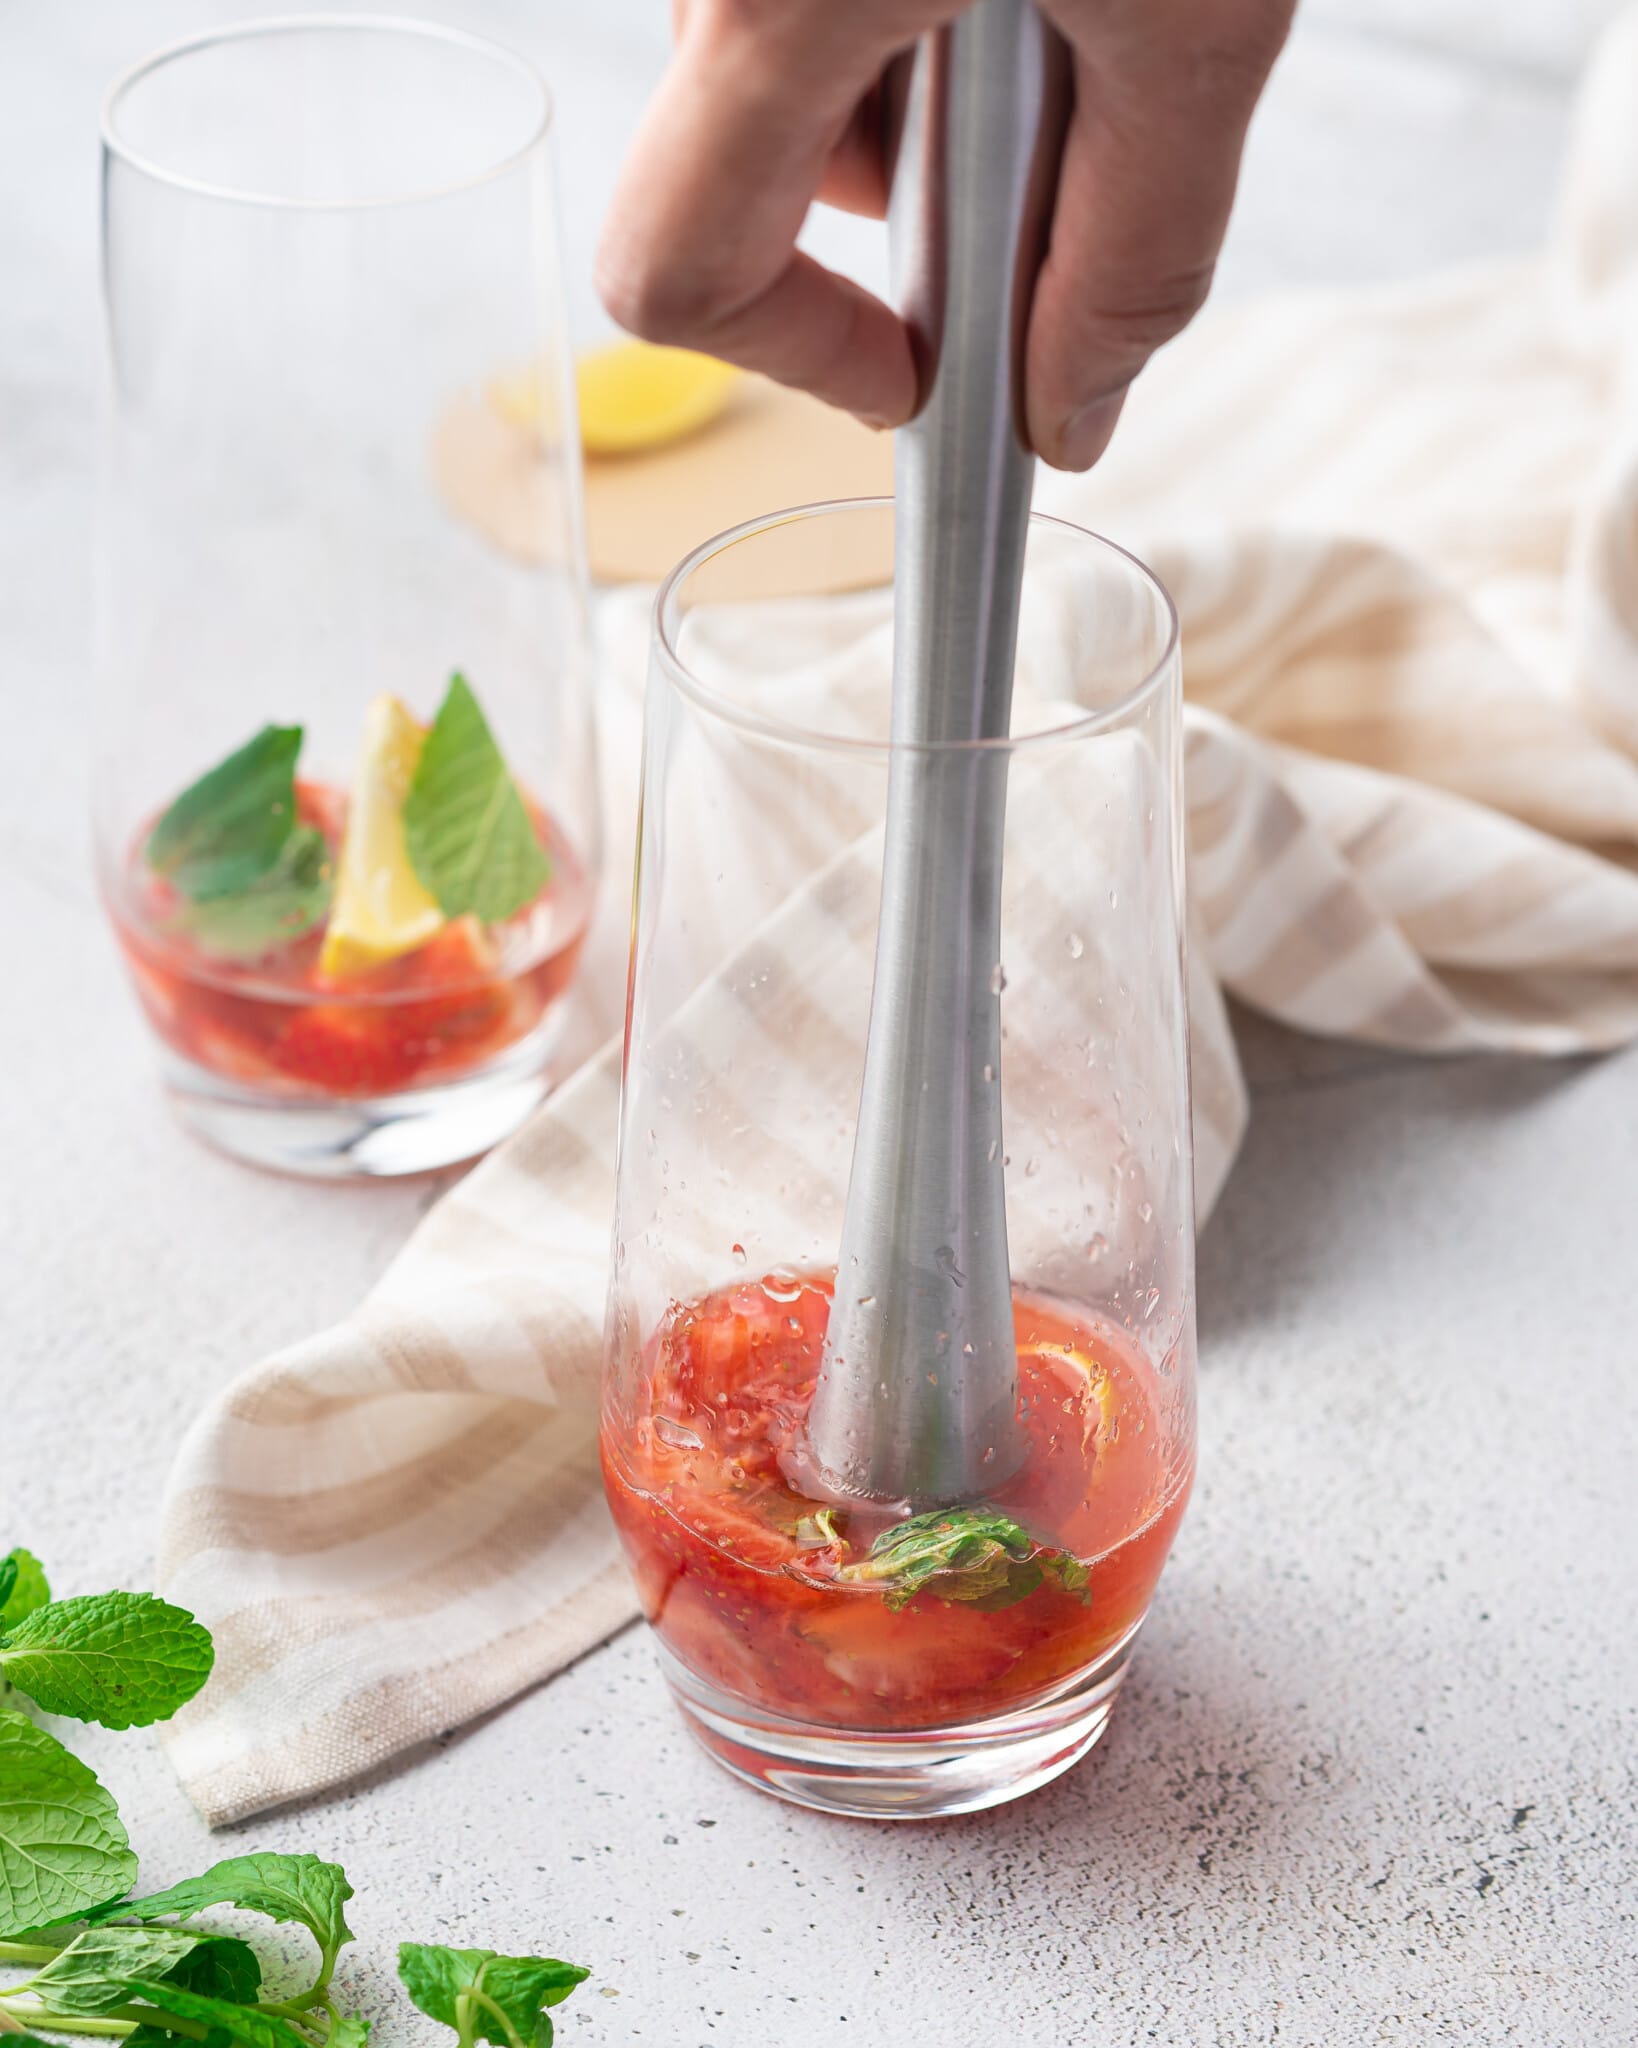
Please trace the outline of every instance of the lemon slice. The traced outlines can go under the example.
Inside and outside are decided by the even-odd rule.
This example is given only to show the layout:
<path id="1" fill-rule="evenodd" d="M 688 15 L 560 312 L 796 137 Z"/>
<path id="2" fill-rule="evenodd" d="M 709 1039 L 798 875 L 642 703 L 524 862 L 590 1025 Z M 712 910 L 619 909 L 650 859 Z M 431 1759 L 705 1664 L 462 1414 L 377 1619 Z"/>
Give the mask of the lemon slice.
<path id="1" fill-rule="evenodd" d="M 1108 1368 L 1092 1353 L 1062 1343 L 1046 1342 L 1025 1348 L 1041 1357 L 1064 1362 L 1079 1370 L 1088 1380 L 1099 1410 L 1097 1435 L 1100 1442 L 1106 1439 L 1117 1417 L 1119 1406 L 1118 1393 Z"/>
<path id="2" fill-rule="evenodd" d="M 426 733 L 398 699 L 384 694 L 371 701 L 366 717 L 363 753 L 354 783 L 339 857 L 333 902 L 318 969 L 325 979 L 347 980 L 425 943 L 445 925 L 444 914 L 414 872 L 407 853 L 402 812 Z"/>
<path id="3" fill-rule="evenodd" d="M 583 447 L 588 454 L 604 455 L 636 452 L 673 442 L 708 425 L 722 413 L 741 374 L 735 367 L 690 351 L 627 340 L 587 353 L 577 365 L 578 406 Z"/>

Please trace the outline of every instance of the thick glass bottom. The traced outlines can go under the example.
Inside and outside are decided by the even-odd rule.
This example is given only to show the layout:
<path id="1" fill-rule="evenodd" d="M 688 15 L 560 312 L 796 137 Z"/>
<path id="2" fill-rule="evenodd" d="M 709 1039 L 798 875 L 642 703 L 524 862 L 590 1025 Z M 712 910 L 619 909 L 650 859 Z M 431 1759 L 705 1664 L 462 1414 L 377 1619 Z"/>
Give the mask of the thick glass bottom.
<path id="1" fill-rule="evenodd" d="M 481 1155 L 515 1131 L 546 1096 L 552 1083 L 546 1065 L 561 1026 L 560 1009 L 504 1054 L 458 1080 L 379 1097 L 324 1100 L 276 1094 L 228 1080 L 164 1048 L 161 1068 L 171 1103 L 185 1127 L 214 1148 L 247 1164 L 310 1179 L 362 1179 L 407 1176 L 458 1164 Z"/>
<path id="2" fill-rule="evenodd" d="M 1051 1782 L 1078 1762 L 1101 1737 L 1128 1668 L 1137 1628 L 1069 1684 L 1025 1708 L 954 1727 L 890 1732 L 841 1730 L 795 1721 L 753 1707 L 700 1681 L 656 1640 L 666 1676 L 688 1729 L 712 1757 L 736 1777 L 795 1804 L 835 1814 L 890 1820 L 924 1819 L 980 1811 L 1021 1797 Z"/>

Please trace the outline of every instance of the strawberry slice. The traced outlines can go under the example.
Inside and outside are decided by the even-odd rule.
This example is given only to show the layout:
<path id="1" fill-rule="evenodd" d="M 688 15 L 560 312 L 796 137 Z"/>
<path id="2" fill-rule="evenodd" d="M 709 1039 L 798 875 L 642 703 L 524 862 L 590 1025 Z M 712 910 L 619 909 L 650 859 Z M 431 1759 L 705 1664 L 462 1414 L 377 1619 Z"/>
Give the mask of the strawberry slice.
<path id="1" fill-rule="evenodd" d="M 317 1005 L 298 1010 L 268 1051 L 272 1064 L 281 1072 L 319 1092 L 340 1097 L 387 1095 L 409 1084 L 422 1060 L 415 1042 L 406 1038 L 390 1007 L 371 1010 L 361 1006 Z"/>

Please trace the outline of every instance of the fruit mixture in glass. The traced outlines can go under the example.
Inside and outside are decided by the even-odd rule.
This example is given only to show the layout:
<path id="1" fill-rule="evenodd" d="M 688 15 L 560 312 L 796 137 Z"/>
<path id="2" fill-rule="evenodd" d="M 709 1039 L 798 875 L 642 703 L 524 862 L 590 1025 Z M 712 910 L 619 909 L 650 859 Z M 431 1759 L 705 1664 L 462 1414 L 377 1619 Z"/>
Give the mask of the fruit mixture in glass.
<path id="1" fill-rule="evenodd" d="M 457 674 L 429 727 L 419 723 L 396 697 L 381 695 L 368 708 L 361 760 L 350 791 L 297 776 L 303 728 L 269 726 L 185 789 L 139 836 L 113 892 L 113 918 L 142 1002 L 158 1034 L 176 1053 L 226 1080 L 281 1095 L 322 1099 L 379 1097 L 464 1076 L 528 1036 L 571 983 L 589 912 L 589 883 L 564 835 L 512 779 L 473 691 Z"/>
<path id="2" fill-rule="evenodd" d="M 841 1729 L 941 1727 L 1018 1708 L 1076 1676 L 1122 1640 L 1146 1612 L 1188 1496 L 1193 1440 L 1174 1426 L 1162 1376 L 1128 1338 L 1066 1304 L 1020 1294 L 1014 1299 L 1025 1459 L 985 1502 L 920 1514 L 880 1504 L 818 1501 L 799 1491 L 806 1412 L 818 1376 L 833 1284 L 827 1277 L 774 1275 L 672 1310 L 636 1359 L 616 1360 L 609 1377 L 601 1441 L 606 1488 L 647 1616 L 670 1649 L 693 1674 L 736 1698 L 798 1720 Z"/>

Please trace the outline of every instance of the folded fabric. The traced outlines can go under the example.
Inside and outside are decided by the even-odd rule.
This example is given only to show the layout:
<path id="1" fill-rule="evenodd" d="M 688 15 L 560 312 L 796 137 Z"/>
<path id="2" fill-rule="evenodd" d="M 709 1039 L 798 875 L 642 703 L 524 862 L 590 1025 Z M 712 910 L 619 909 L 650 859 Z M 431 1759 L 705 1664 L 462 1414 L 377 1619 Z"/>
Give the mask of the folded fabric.
<path id="1" fill-rule="evenodd" d="M 1296 1027 L 1429 1052 L 1582 1053 L 1638 1033 L 1638 38 L 1638 13 L 1607 36 L 1583 93 L 1558 234 L 1548 254 L 1395 291 L 1290 295 L 1203 320 L 1143 377 L 1111 453 L 1090 479 L 1042 478 L 1040 505 L 1114 535 L 1153 564 L 1176 598 L 1183 624 L 1195 1130 L 1201 1208 L 1220 1191 L 1247 1115 L 1223 991 Z M 199 1420 L 182 1446 L 165 1503 L 160 1570 L 165 1591 L 207 1620 L 219 1645 L 215 1677 L 166 1738 L 188 1792 L 213 1824 L 331 1785 L 559 1670 L 635 1614 L 599 1489 L 595 1443 L 619 1062 L 616 1042 L 593 1054 L 528 1126 L 437 1205 L 366 1302 L 342 1325 L 247 1371 Z M 609 601 L 603 736 L 612 846 L 629 848 L 647 603 L 625 593 Z M 840 877 L 793 874 L 788 905 L 751 943 L 771 952 L 867 939 L 844 861 Z M 621 1016 L 624 877 L 614 876 L 588 963 L 575 1043 L 587 1053 Z M 678 1029 L 704 1029 L 716 985 L 707 975 Z M 832 1084 L 816 1050 L 811 1085 Z"/>

